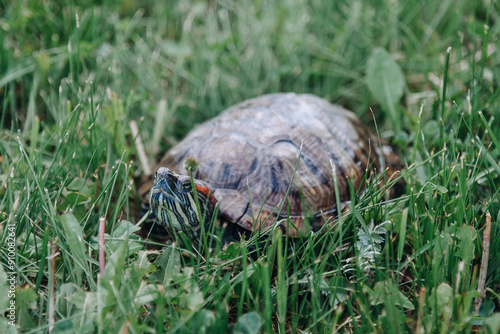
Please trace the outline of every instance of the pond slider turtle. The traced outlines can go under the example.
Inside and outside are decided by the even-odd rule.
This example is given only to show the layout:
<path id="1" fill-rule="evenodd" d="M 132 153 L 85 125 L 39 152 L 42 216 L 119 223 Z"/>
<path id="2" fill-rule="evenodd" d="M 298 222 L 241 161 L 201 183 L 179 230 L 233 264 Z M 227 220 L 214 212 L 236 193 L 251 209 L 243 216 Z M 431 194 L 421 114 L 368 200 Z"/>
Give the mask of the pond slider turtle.
<path id="1" fill-rule="evenodd" d="M 313 95 L 288 93 L 277 93 L 250 99 L 229 108 L 216 117 L 196 127 L 161 159 L 149 195 L 151 216 L 155 223 L 164 227 L 168 232 L 183 231 L 193 238 L 198 238 L 201 230 L 200 220 L 207 227 L 218 204 L 219 219 L 238 225 L 244 229 L 253 231 L 273 225 L 277 220 L 282 220 L 281 227 L 293 238 L 312 230 L 318 230 L 337 213 L 332 167 L 336 169 L 342 211 L 351 198 L 348 181 L 361 195 L 367 177 L 379 175 L 385 171 L 385 179 L 389 179 L 401 166 L 400 161 L 389 146 L 368 130 L 352 112 Z M 193 176 L 202 217 L 199 217 L 191 181 L 184 162 L 187 158 L 195 159 L 199 165 Z"/>

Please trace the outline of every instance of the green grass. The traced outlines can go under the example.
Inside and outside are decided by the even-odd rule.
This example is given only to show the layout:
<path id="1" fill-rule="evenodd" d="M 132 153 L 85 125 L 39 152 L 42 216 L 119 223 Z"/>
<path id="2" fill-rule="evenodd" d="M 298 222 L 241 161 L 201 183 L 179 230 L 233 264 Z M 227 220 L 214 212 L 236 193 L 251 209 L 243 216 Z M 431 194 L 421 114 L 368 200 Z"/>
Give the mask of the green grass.
<path id="1" fill-rule="evenodd" d="M 26 333 L 48 332 L 50 303 L 54 303 L 54 332 L 158 332 L 313 333 L 350 332 L 495 333 L 500 329 L 500 162 L 500 54 L 497 47 L 500 34 L 500 7 L 496 1 L 286 1 L 170 1 L 161 3 L 135 1 L 60 2 L 8 1 L 0 8 L 0 235 L 1 276 L 10 271 L 9 260 L 15 260 L 17 329 Z M 404 197 L 382 202 L 373 200 L 381 195 L 375 188 L 353 203 L 339 221 L 343 227 L 291 241 L 271 233 L 265 250 L 250 243 L 233 244 L 223 252 L 219 245 L 201 256 L 184 257 L 179 246 L 155 247 L 137 236 L 139 201 L 137 186 L 142 172 L 128 122 L 135 119 L 152 164 L 195 125 L 244 99 L 275 91 L 310 92 L 351 109 L 374 129 L 371 107 L 381 136 L 394 144 L 406 166 L 403 176 L 408 185 Z M 477 316 L 472 309 L 478 286 L 486 212 L 493 217 L 484 305 Z M 98 247 L 99 217 L 106 217 L 106 270 L 99 278 Z M 9 285 L 0 282 L 0 310 L 7 311 Z M 380 79 L 399 87 L 380 93 L 376 88 Z M 11 259 L 7 247 L 14 230 L 17 255 Z M 57 252 L 53 263 L 49 244 L 57 239 Z M 389 64 L 388 71 L 377 70 L 377 60 Z M 0 327 L 15 331 L 2 316 Z M 55 301 L 50 293 L 50 283 L 55 282 Z"/>

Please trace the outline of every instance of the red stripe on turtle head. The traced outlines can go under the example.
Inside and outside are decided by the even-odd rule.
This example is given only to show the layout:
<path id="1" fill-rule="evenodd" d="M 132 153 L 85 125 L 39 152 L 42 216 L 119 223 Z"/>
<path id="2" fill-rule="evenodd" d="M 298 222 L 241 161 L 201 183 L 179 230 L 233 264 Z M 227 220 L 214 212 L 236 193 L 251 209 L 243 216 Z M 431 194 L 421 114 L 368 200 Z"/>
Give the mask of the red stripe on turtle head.
<path id="1" fill-rule="evenodd" d="M 211 201 L 215 204 L 216 204 L 216 200 L 212 190 L 206 185 L 202 184 L 196 184 L 195 186 L 197 191 L 202 193 Z"/>

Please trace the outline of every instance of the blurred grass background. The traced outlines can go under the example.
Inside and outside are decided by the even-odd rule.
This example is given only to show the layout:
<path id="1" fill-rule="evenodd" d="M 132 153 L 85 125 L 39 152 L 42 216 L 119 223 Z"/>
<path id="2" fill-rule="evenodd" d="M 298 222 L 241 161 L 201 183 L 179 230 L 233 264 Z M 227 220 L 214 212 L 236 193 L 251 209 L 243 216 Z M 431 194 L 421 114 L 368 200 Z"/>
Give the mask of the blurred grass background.
<path id="1" fill-rule="evenodd" d="M 486 74 L 490 81 L 498 77 L 492 71 L 498 63 L 498 56 L 474 58 L 474 54 L 488 49 L 494 51 L 497 32 L 497 8 L 490 2 L 376 1 L 370 2 L 288 1 L 283 3 L 271 1 L 186 1 L 148 2 L 134 1 L 61 3 L 48 1 L 42 5 L 35 1 L 21 1 L 5 6 L 2 13 L 1 86 L 3 100 L 2 125 L 8 128 L 28 130 L 35 114 L 45 123 L 55 123 L 62 118 L 60 104 L 70 101 L 72 109 L 82 99 L 81 92 L 93 91 L 94 105 L 108 106 L 113 94 L 125 102 L 124 117 L 142 120 L 142 134 L 152 151 L 158 143 L 151 143 L 150 133 L 153 128 L 159 102 L 165 98 L 167 121 L 162 123 L 162 152 L 170 141 L 182 137 L 193 125 L 213 116 L 234 103 L 265 93 L 280 91 L 310 92 L 350 108 L 370 121 L 368 107 L 376 107 L 376 102 L 367 91 L 365 76 L 367 58 L 377 45 L 386 48 L 398 61 L 407 78 L 406 97 L 429 91 L 440 95 L 439 83 L 443 75 L 443 56 L 450 45 L 453 50 L 450 75 L 449 102 L 471 88 L 478 91 L 473 96 L 473 109 L 481 101 L 487 103 L 496 95 L 481 86 Z M 411 100 L 402 117 L 410 128 L 422 102 Z M 486 35 L 489 43 L 483 43 Z M 433 107 L 427 102 L 426 109 Z"/>
<path id="2" fill-rule="evenodd" d="M 293 332 L 372 331 L 469 332 L 476 324 L 469 310 L 475 295 L 486 211 L 493 215 L 493 231 L 499 231 L 500 98 L 499 3 L 487 0 L 401 1 L 257 1 L 78 1 L 1 1 L 0 10 L 0 218 L 3 242 L 7 235 L 6 224 L 15 223 L 18 248 L 19 289 L 17 293 L 20 327 L 29 332 L 48 331 L 49 283 L 56 280 L 56 330 L 86 332 L 128 329 L 134 332 L 191 331 L 246 331 L 259 330 L 265 332 Z M 345 260 L 340 252 L 327 261 L 323 253 L 312 253 L 307 246 L 302 262 L 264 257 L 255 262 L 241 255 L 227 255 L 235 264 L 194 265 L 169 248 L 156 260 L 130 231 L 134 231 L 138 201 L 135 182 L 142 174 L 128 121 L 136 120 L 151 164 L 196 124 L 212 117 L 230 105 L 258 95 L 278 91 L 310 92 L 349 108 L 373 128 L 372 110 L 383 137 L 394 143 L 408 169 L 405 179 L 409 185 L 406 198 L 382 210 L 363 214 L 362 219 L 392 219 L 380 265 L 370 281 L 361 269 L 338 274 L 338 268 Z M 400 126 L 368 87 L 367 65 L 377 47 L 386 49 L 403 74 L 403 94 L 395 107 Z M 98 281 L 95 255 L 98 218 L 107 217 L 109 268 L 119 268 Z M 488 281 L 490 307 L 498 306 L 500 236 L 493 233 Z M 50 277 L 47 242 L 60 238 L 56 277 Z M 378 304 L 369 291 L 381 291 L 383 281 L 389 296 Z M 488 325 L 481 323 L 479 331 L 493 332 L 499 328 L 497 315 Z M 355 234 L 360 216 L 346 218 Z M 328 290 L 346 298 L 336 303 L 324 291 Z M 396 291 L 405 293 L 411 306 L 403 303 Z M 160 280 L 170 295 L 151 282 Z M 346 249 L 356 253 L 354 238 Z M 330 250 L 341 246 L 331 237 Z M 167 272 L 173 275 L 170 280 L 158 278 Z M 485 318 L 492 314 L 489 308 L 480 315 Z M 281 243 L 274 237 L 274 252 Z M 2 248 L 2 263 L 6 262 L 6 251 Z"/>

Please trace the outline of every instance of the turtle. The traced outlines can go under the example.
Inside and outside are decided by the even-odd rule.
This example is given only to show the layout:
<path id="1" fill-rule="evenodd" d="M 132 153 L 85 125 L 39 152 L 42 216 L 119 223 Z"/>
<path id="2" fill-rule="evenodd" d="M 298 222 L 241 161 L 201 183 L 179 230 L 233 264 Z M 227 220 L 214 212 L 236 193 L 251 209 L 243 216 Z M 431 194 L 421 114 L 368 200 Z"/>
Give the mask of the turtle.
<path id="1" fill-rule="evenodd" d="M 370 176 L 380 176 L 383 172 L 386 179 L 392 179 L 403 165 L 392 148 L 367 128 L 354 113 L 314 95 L 290 93 L 274 93 L 250 99 L 228 108 L 216 117 L 197 126 L 181 141 L 169 150 L 157 165 L 154 181 L 147 185 L 151 219 L 156 225 L 154 234 L 162 234 L 182 231 L 193 240 L 199 239 L 202 224 L 207 231 L 216 211 L 219 220 L 248 231 L 262 230 L 276 223 L 290 237 L 297 237 L 312 231 L 317 231 L 346 207 L 351 198 L 352 189 L 361 195 Z M 185 160 L 197 161 L 198 167 L 192 174 L 192 183 Z M 335 193 L 332 168 L 336 170 L 339 194 Z M 341 208 L 337 208 L 337 195 L 340 200 Z M 391 191 L 389 196 L 394 197 L 398 191 Z M 200 210 L 196 207 L 196 196 Z"/>

